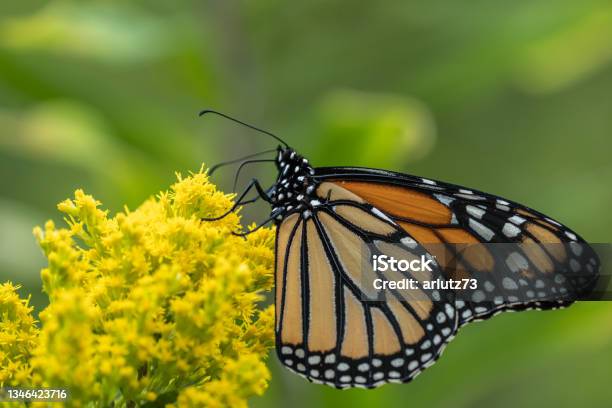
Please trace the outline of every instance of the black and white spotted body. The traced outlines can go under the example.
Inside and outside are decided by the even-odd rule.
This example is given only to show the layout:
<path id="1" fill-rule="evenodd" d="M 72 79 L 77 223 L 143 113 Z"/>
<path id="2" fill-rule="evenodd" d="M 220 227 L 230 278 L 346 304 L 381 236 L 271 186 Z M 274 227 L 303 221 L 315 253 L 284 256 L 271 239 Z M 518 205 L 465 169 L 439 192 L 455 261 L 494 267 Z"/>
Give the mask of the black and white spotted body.
<path id="1" fill-rule="evenodd" d="M 277 153 L 276 164 L 278 171 L 278 177 L 274 185 L 269 191 L 269 197 L 273 205 L 271 215 L 278 223 L 289 214 L 293 212 L 301 212 L 305 218 L 309 217 L 312 212 L 312 208 L 320 204 L 320 200 L 313 195 L 318 183 L 313 178 L 315 171 L 307 159 L 300 155 L 292 149 L 279 147 Z"/>

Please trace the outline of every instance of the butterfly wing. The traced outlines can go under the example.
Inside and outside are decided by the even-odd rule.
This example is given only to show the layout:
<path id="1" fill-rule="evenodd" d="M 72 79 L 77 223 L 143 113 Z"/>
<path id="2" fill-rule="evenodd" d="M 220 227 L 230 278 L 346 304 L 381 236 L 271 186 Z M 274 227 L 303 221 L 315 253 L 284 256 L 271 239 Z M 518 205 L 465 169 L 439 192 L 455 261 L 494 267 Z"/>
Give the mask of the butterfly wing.
<path id="1" fill-rule="evenodd" d="M 277 228 L 276 291 L 276 348 L 280 361 L 290 369 L 314 382 L 325 383 L 339 388 L 354 387 L 374 387 L 387 382 L 407 382 L 435 361 L 447 343 L 455 334 L 458 322 L 453 303 L 441 301 L 450 294 L 440 290 L 420 290 L 407 292 L 387 291 L 385 299 L 379 299 L 370 284 L 373 277 L 365 275 L 374 272 L 365 265 L 373 254 L 391 254 L 403 259 L 430 256 L 399 225 L 379 210 L 356 195 L 333 183 L 321 183 L 316 192 L 321 200 L 312 211 L 296 212 L 285 217 Z M 389 273 L 378 275 L 382 279 L 412 278 L 419 280 L 443 279 L 441 270 L 433 260 L 433 271 L 420 273 Z"/>
<path id="2" fill-rule="evenodd" d="M 408 235 L 429 248 L 441 265 L 445 278 L 476 278 L 479 288 L 463 290 L 456 298 L 460 326 L 476 319 L 484 319 L 503 310 L 549 309 L 567 305 L 589 293 L 598 278 L 599 259 L 592 249 L 579 235 L 553 219 L 523 205 L 485 193 L 450 184 L 388 171 L 359 168 L 317 168 L 316 179 L 320 182 L 340 186 L 381 211 L 396 222 Z"/>

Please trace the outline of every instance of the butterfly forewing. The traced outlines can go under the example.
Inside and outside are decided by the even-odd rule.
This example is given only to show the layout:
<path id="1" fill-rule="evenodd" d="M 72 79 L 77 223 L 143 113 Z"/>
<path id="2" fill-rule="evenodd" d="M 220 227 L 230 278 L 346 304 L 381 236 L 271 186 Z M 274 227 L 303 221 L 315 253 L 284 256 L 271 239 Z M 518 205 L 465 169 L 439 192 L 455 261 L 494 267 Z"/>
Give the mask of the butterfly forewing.
<path id="1" fill-rule="evenodd" d="M 325 184 L 334 184 L 342 187 L 363 202 L 373 205 L 393 220 L 406 232 L 435 255 L 446 279 L 477 279 L 477 289 L 466 288 L 457 293 L 456 300 L 460 325 L 475 319 L 482 319 L 507 309 L 520 310 L 530 308 L 549 309 L 566 305 L 588 293 L 598 277 L 599 262 L 595 253 L 578 235 L 556 221 L 522 205 L 491 195 L 440 182 L 400 174 L 368 169 L 317 169 L 319 179 Z"/>

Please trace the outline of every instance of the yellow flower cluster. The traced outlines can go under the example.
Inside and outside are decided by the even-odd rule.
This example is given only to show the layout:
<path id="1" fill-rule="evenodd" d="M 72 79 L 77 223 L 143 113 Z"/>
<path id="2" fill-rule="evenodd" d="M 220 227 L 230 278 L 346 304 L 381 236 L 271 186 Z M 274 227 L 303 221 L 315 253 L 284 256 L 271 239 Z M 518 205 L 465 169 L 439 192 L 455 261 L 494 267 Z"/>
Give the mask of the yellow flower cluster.
<path id="1" fill-rule="evenodd" d="M 40 314 L 41 326 L 38 338 L 26 303 L 13 297 L 10 286 L 0 291 L 0 312 L 8 308 L 9 318 L 1 318 L 10 329 L 0 341 L 14 344 L 7 357 L 0 353 L 0 362 L 16 360 L 17 368 L 7 371 L 9 378 L 19 380 L 20 360 L 31 349 L 31 383 L 69 389 L 71 406 L 138 406 L 154 401 L 155 406 L 177 406 L 243 407 L 250 396 L 263 394 L 270 376 L 264 361 L 273 342 L 273 306 L 261 309 L 258 304 L 273 284 L 274 235 L 270 229 L 261 229 L 243 238 L 230 234 L 240 228 L 238 215 L 232 214 L 216 222 L 202 222 L 200 218 L 220 215 L 232 206 L 232 197 L 217 191 L 203 171 L 178 180 L 169 191 L 147 201 L 134 211 L 125 210 L 112 218 L 99 208 L 100 203 L 78 189 L 74 198 L 58 205 L 70 227 L 59 229 L 48 221 L 43 229 L 35 228 L 35 234 L 48 260 L 48 266 L 40 273 L 51 304 Z M 15 323 L 16 314 L 28 317 Z"/>
<path id="2" fill-rule="evenodd" d="M 29 299 L 21 299 L 16 291 L 20 288 L 8 282 L 0 285 L 0 387 L 18 385 L 29 381 L 31 374 L 29 363 L 31 352 L 35 347 L 38 334 L 38 330 L 31 314 L 32 308 L 29 304 Z"/>

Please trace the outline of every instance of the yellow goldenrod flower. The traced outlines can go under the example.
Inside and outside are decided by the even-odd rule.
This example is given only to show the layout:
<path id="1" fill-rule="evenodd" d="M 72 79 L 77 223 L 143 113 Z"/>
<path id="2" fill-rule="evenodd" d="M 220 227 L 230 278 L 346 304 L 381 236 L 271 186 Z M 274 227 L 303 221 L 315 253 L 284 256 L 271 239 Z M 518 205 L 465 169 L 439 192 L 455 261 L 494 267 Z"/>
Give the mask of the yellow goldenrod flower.
<path id="1" fill-rule="evenodd" d="M 0 387 L 22 384 L 30 379 L 31 375 L 29 360 L 37 341 L 38 331 L 31 313 L 33 308 L 29 304 L 29 299 L 21 299 L 16 291 L 20 288 L 8 282 L 0 285 Z"/>
<path id="2" fill-rule="evenodd" d="M 44 291 L 49 295 L 50 305 L 40 313 L 41 331 L 36 328 L 26 301 L 20 300 L 11 284 L 0 285 L 0 382 L 67 388 L 70 393 L 69 406 L 105 407 L 137 406 L 153 401 L 178 407 L 187 406 L 242 407 L 250 396 L 263 394 L 270 376 L 264 361 L 273 342 L 273 307 L 258 307 L 263 291 L 269 291 L 273 283 L 274 235 L 270 229 L 261 229 L 244 238 L 230 234 L 240 228 L 238 214 L 231 214 L 216 222 L 202 222 L 200 218 L 218 215 L 232 206 L 231 196 L 219 192 L 203 171 L 184 178 L 179 175 L 171 190 L 147 201 L 134 211 L 126 210 L 112 217 L 100 208 L 100 202 L 78 189 L 73 199 L 62 202 L 58 207 L 66 216 L 68 228 L 58 228 L 50 221 L 42 228 L 36 228 L 34 233 L 48 260 L 48 265 L 41 273 Z"/>

